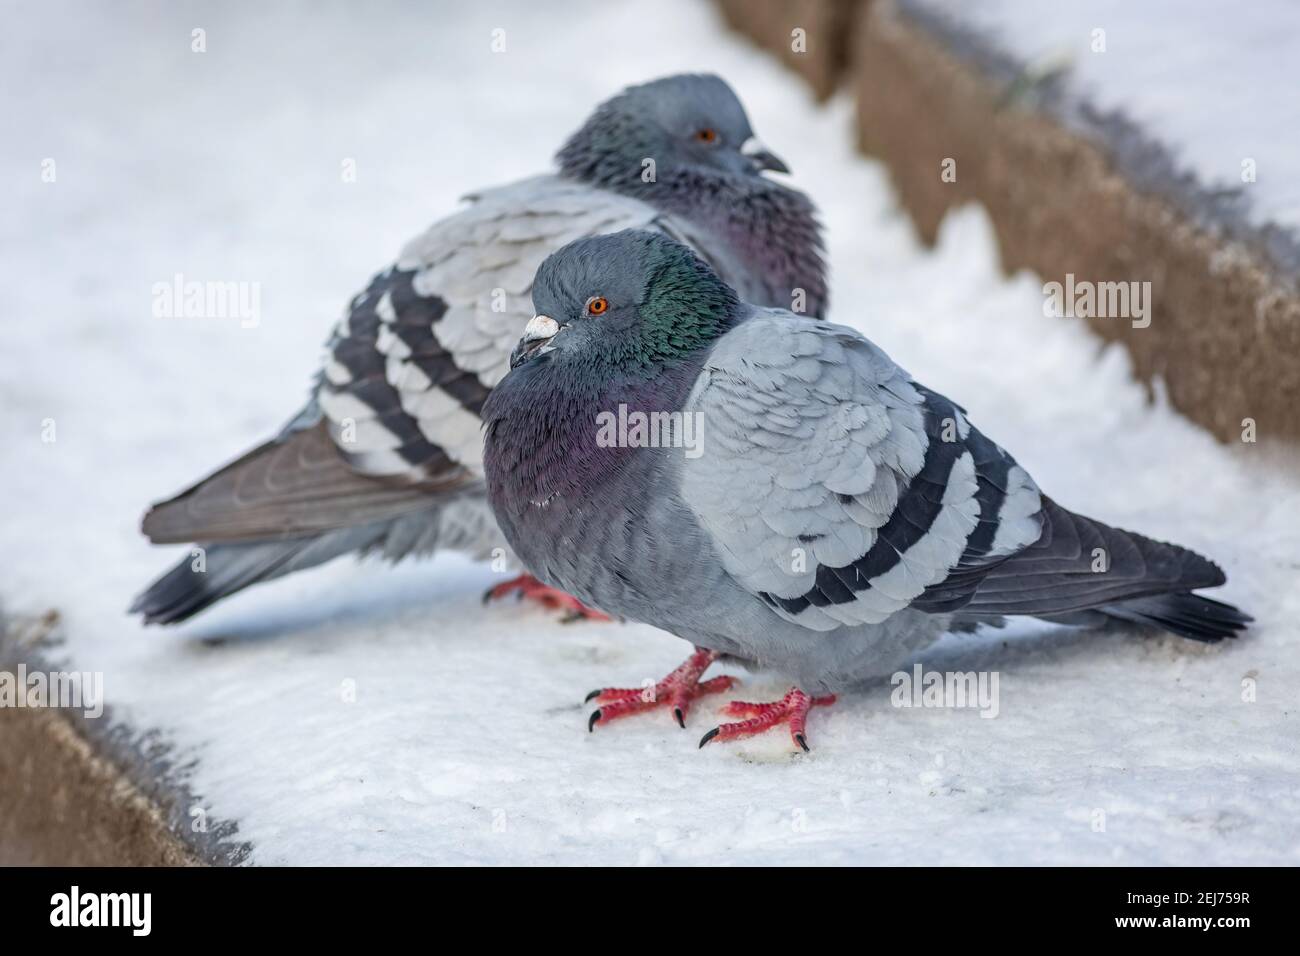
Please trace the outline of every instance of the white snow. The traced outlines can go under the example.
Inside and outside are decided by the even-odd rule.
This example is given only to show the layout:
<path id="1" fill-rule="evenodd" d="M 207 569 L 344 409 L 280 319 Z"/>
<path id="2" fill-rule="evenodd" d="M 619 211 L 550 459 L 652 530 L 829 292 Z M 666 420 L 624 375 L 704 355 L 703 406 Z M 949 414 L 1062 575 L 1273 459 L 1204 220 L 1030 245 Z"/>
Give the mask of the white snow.
<path id="1" fill-rule="evenodd" d="M 1294 231 L 1300 227 L 1300 121 L 1300 7 L 1289 0 L 1225 3 L 1220 0 L 1097 0 L 1051 4 L 1027 0 L 907 0 L 976 30 L 1000 49 L 1035 67 L 1066 66 L 1073 89 L 1105 113 L 1120 112 L 1167 148 L 1181 168 L 1209 190 L 1242 191 L 1250 201 L 1250 219 L 1256 225 L 1275 223 Z M 1243 181 L 1243 162 L 1252 160 L 1255 181 Z"/>
<path id="2" fill-rule="evenodd" d="M 193 766 L 189 782 L 210 815 L 236 821 L 256 863 L 1300 863 L 1300 759 L 1298 755 L 1300 488 L 1294 460 L 1265 443 L 1222 447 L 1132 382 L 1123 352 L 1102 349 L 1077 320 L 1044 318 L 1039 278 L 1000 276 L 987 219 L 974 207 L 951 216 L 934 251 L 920 248 L 879 167 L 855 155 L 848 102 L 818 110 L 793 76 L 727 33 L 706 4 L 661 0 L 652 18 L 640 6 L 527 4 L 433 17 L 413 5 L 371 8 L 82 5 L 11 10 L 1 56 L 6 207 L 0 268 L 8 313 L 0 353 L 0 597 L 11 612 L 63 611 L 69 664 L 102 672 L 113 719 L 162 733 Z M 586 690 L 661 676 L 685 658 L 685 643 L 643 625 L 560 624 L 540 609 L 478 604 L 493 570 L 453 556 L 397 567 L 344 561 L 249 591 L 178 630 L 146 630 L 123 612 L 133 594 L 181 552 L 150 548 L 136 531 L 141 509 L 272 433 L 300 404 L 330 324 L 349 297 L 417 231 L 469 189 L 535 172 L 594 102 L 627 83 L 682 69 L 716 69 L 742 93 L 756 128 L 824 209 L 834 270 L 834 319 L 859 326 L 924 382 L 954 397 L 1064 505 L 1209 552 L 1230 575 L 1222 596 L 1254 612 L 1260 623 L 1241 640 L 1209 648 L 1161 635 L 1080 632 L 1034 623 L 945 641 L 924 656 L 926 667 L 999 672 L 999 712 L 893 708 L 887 686 L 811 714 L 812 755 L 793 757 L 785 732 L 697 751 L 698 737 L 717 722 L 717 697 L 698 705 L 683 733 L 664 712 L 586 732 Z M 261 322 L 153 318 L 150 287 L 181 272 L 189 279 L 261 282 Z M 762 699 L 786 690 L 780 674 L 745 675 L 740 697 Z M 207 53 L 190 53 L 192 27 L 207 29 Z M 494 27 L 506 29 L 507 53 L 489 52 Z M 358 182 L 341 183 L 341 161 L 356 158 Z M 56 159 L 57 182 L 41 182 L 41 159 Z M 57 441 L 42 442 L 43 420 L 54 419 Z"/>

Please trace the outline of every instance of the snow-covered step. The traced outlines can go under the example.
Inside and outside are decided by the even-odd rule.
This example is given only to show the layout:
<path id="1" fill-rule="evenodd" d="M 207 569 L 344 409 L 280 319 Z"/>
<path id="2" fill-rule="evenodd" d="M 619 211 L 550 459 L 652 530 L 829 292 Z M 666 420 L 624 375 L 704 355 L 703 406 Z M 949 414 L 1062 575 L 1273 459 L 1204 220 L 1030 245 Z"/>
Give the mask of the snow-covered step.
<path id="1" fill-rule="evenodd" d="M 0 352 L 0 600 L 25 640 L 0 665 L 101 674 L 105 711 L 69 721 L 91 753 L 109 759 L 191 856 L 216 863 L 1295 863 L 1300 810 L 1293 688 L 1300 684 L 1295 577 L 1300 480 L 1261 445 L 1226 447 L 1144 392 L 1123 350 L 1103 349 L 1082 321 L 1044 319 L 1040 276 L 1002 274 L 988 214 L 968 207 L 945 217 L 932 247 L 919 242 L 881 165 L 858 154 L 848 98 L 817 108 L 807 87 L 725 28 L 709 4 L 663 0 L 654 18 L 621 4 L 584 5 L 566 17 L 549 4 L 522 5 L 507 16 L 477 7 L 430 22 L 420 7 L 395 7 L 359 28 L 346 8 L 313 8 L 308 30 L 298 8 L 163 8 L 125 17 L 120 4 L 28 9 L 13 18 L 0 98 L 9 126 L 0 174 L 14 184 L 0 269 L 10 311 Z M 1066 506 L 1210 553 L 1230 577 L 1222 596 L 1256 614 L 1258 625 L 1237 643 L 1206 649 L 1161 636 L 1065 631 L 1041 623 L 945 641 L 921 659 L 923 668 L 999 675 L 998 711 L 896 707 L 891 685 L 868 689 L 811 718 L 814 753 L 794 758 L 781 734 L 699 752 L 695 745 L 717 708 L 701 705 L 684 734 L 666 715 L 587 732 L 582 698 L 590 688 L 661 676 L 683 659 L 683 642 L 641 625 L 562 624 L 534 608 L 479 605 L 493 569 L 450 556 L 398 567 L 342 562 L 256 588 L 176 630 L 144 629 L 124 612 L 133 594 L 183 551 L 149 548 L 136 529 L 142 508 L 274 431 L 305 394 L 325 334 L 350 295 L 411 236 L 471 188 L 532 173 L 594 102 L 623 84 L 683 69 L 715 69 L 741 92 L 757 130 L 825 211 L 836 320 L 861 328 L 922 381 L 955 397 Z M 149 290 L 177 274 L 262 281 L 262 316 L 257 326 L 153 317 Z M 745 696 L 783 693 L 780 674 L 742 675 Z M 44 752 L 7 762 L 27 774 L 65 773 Z M 0 749 L 11 745 L 17 712 L 0 709 Z M 57 158 L 58 184 L 40 182 L 44 157 Z M 194 27 L 207 28 L 207 53 L 190 52 Z M 339 180 L 345 158 L 356 159 L 357 182 Z M 506 30 L 507 54 L 491 53 L 496 28 Z M 58 628 L 31 631 L 54 608 Z"/>

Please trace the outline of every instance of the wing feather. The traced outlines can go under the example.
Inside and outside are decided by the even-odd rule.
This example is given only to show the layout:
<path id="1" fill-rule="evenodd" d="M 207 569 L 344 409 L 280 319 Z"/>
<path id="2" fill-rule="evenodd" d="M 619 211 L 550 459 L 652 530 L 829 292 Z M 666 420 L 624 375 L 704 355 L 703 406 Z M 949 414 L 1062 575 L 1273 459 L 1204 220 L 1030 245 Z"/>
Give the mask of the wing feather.
<path id="1" fill-rule="evenodd" d="M 960 408 L 918 384 L 856 331 L 772 310 L 759 312 L 726 335 L 708 358 L 685 408 L 701 415 L 706 452 L 682 465 L 682 497 L 711 536 L 727 572 L 780 616 L 814 630 L 878 622 L 919 599 L 957 568 L 999 559 L 996 544 L 1009 551 L 1029 545 L 1039 535 L 1037 491 L 1021 470 L 1020 486 L 1009 483 L 1014 461 L 970 426 Z M 1008 532 L 998 518 L 1011 488 L 1018 496 Z"/>
<path id="2" fill-rule="evenodd" d="M 407 246 L 393 266 L 378 275 L 352 302 L 330 340 L 316 398 L 327 419 L 330 434 L 346 461 L 363 474 L 419 480 L 442 468 L 445 457 L 477 474 L 481 472 L 480 408 L 492 388 L 507 373 L 509 353 L 531 314 L 531 282 L 542 260 L 569 241 L 591 233 L 657 227 L 658 213 L 643 202 L 547 175 L 472 195 L 470 207 L 437 223 Z"/>

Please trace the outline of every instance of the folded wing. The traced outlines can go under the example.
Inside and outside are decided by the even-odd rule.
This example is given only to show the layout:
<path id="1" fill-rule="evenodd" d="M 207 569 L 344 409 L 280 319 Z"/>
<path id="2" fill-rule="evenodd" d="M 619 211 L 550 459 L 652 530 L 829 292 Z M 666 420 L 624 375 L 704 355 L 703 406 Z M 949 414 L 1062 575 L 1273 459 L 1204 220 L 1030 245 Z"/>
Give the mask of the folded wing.
<path id="1" fill-rule="evenodd" d="M 715 348 L 690 398 L 688 409 L 702 413 L 705 454 L 684 464 L 683 497 L 713 537 L 727 570 L 782 617 L 816 630 L 880 621 L 917 600 L 957 568 L 993 562 L 1037 539 L 1042 525 L 1037 487 L 1010 457 L 971 426 L 960 407 L 912 382 L 885 354 L 850 328 L 823 325 L 785 313 L 765 312 L 731 331 Z"/>

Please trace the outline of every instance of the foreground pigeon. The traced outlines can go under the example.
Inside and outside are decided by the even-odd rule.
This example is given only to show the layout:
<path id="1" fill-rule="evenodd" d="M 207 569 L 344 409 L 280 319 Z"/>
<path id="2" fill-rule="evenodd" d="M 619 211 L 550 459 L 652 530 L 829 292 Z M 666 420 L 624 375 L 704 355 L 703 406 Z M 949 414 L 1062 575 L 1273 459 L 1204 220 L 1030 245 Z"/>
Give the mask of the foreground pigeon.
<path id="1" fill-rule="evenodd" d="M 1111 619 L 1153 625 L 1202 642 L 1232 636 L 1251 619 L 1233 607 L 1191 592 L 1225 583 L 1221 569 L 1200 555 L 1074 514 L 1044 495 L 1012 457 L 974 428 L 958 405 L 922 386 L 855 330 L 748 304 L 690 249 L 661 235 L 631 231 L 576 241 L 543 262 L 532 291 L 537 312 L 512 356 L 512 369 L 483 407 L 488 498 L 507 538 L 533 574 L 598 609 L 668 630 L 696 645 L 696 654 L 647 695 L 641 688 L 599 690 L 589 726 L 654 706 L 671 705 L 680 724 L 692 698 L 730 687 L 730 678 L 700 679 L 707 666 L 722 656 L 784 671 L 798 682 L 779 702 L 730 704 L 726 712 L 747 718 L 710 731 L 700 743 L 752 734 L 783 722 L 805 751 L 807 711 L 851 683 L 886 674 L 953 624 L 1020 614 L 1084 625 Z"/>
<path id="2" fill-rule="evenodd" d="M 324 367 L 308 404 L 278 436 L 145 514 L 142 529 L 154 544 L 200 542 L 198 549 L 137 597 L 132 608 L 150 623 L 179 622 L 242 588 L 351 553 L 379 553 L 391 560 L 448 547 L 484 557 L 505 545 L 485 503 L 481 469 L 480 409 L 492 388 L 508 370 L 509 352 L 532 312 L 528 292 L 544 257 L 575 238 L 632 227 L 658 231 L 690 243 L 721 275 L 755 301 L 823 314 L 826 296 L 819 227 L 807 196 L 761 176 L 764 170 L 787 172 L 780 160 L 756 144 L 742 105 L 727 84 L 715 76 L 683 74 L 632 87 L 601 105 L 558 153 L 558 172 L 475 194 L 468 209 L 433 225 L 353 299 L 327 346 Z M 587 613 L 574 599 L 523 576 L 493 589 L 490 595 L 519 591 L 542 602 Z"/>

